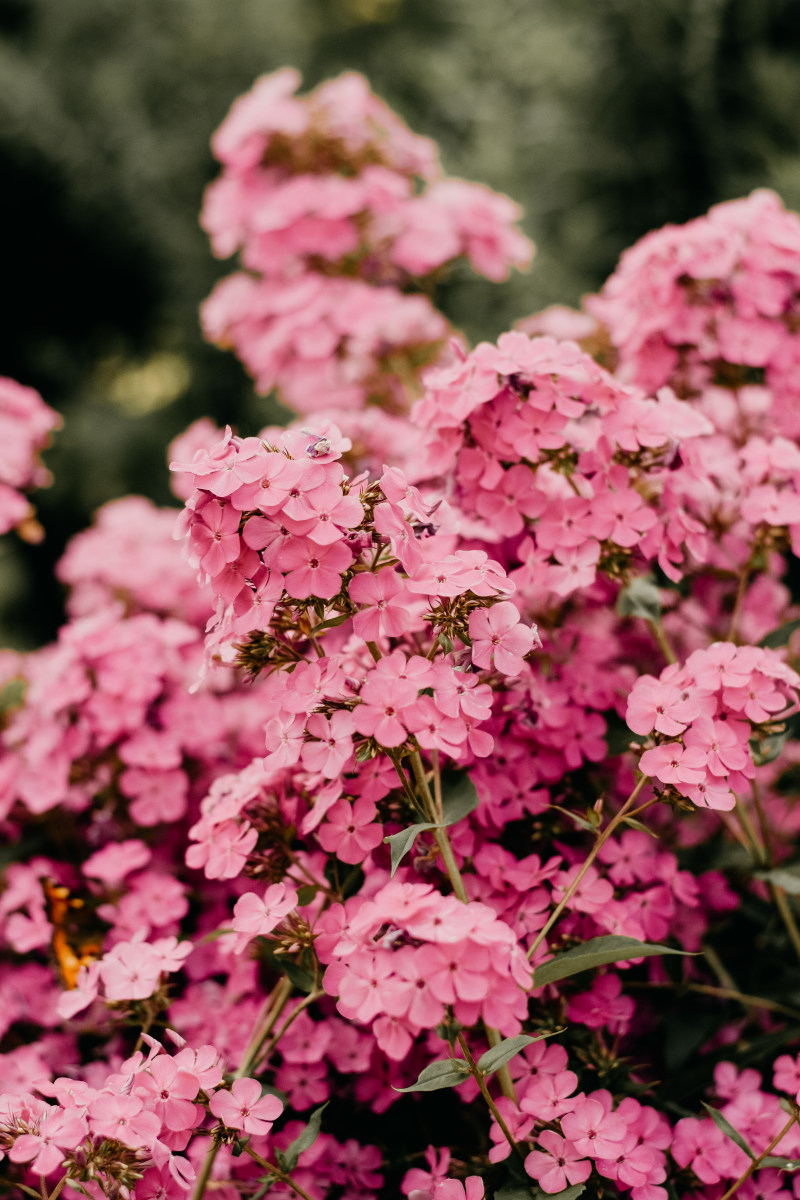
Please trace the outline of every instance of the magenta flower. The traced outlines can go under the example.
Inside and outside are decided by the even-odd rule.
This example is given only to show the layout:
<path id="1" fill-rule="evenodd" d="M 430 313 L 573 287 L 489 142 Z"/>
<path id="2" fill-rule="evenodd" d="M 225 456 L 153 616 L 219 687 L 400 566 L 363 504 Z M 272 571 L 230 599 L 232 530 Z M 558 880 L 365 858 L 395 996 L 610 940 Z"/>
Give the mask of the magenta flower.
<path id="1" fill-rule="evenodd" d="M 230 1091 L 222 1089 L 214 1093 L 210 1100 L 209 1106 L 212 1113 L 228 1128 L 255 1135 L 263 1135 L 270 1131 L 272 1124 L 283 1111 L 283 1107 L 279 1099 L 272 1094 L 261 1096 L 261 1085 L 254 1079 L 245 1077 L 233 1080 Z"/>
<path id="2" fill-rule="evenodd" d="M 512 601 L 503 601 L 489 608 L 477 609 L 470 614 L 469 631 L 472 642 L 472 659 L 475 665 L 488 669 L 494 668 L 508 676 L 517 676 L 522 672 L 523 658 L 536 646 L 541 645 L 535 626 L 530 628 L 520 624 L 520 612 Z"/>

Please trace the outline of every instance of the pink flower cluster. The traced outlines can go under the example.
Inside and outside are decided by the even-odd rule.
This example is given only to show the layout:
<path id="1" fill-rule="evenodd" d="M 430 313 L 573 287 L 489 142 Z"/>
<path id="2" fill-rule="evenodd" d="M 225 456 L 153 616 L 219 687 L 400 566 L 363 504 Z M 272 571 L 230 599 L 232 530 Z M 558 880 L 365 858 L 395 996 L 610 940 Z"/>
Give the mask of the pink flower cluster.
<path id="1" fill-rule="evenodd" d="M 667 666 L 658 679 L 645 675 L 639 677 L 629 695 L 626 719 L 631 730 L 640 735 L 656 734 L 657 745 L 645 751 L 639 762 L 639 770 L 703 807 L 727 810 L 734 808 L 736 792 L 746 791 L 755 774 L 749 740 L 760 731 L 765 735 L 797 708 L 800 676 L 769 649 L 718 642 L 706 649 L 693 651 L 684 666 Z"/>
<path id="2" fill-rule="evenodd" d="M 46 486 L 50 479 L 49 474 L 40 461 L 40 453 L 48 445 L 50 433 L 61 425 L 61 417 L 45 404 L 38 392 L 4 376 L 0 380 L 0 533 L 5 533 L 15 527 L 26 540 L 39 541 L 42 535 L 41 529 L 33 519 L 33 510 L 24 493 L 30 489 Z"/>
<path id="3" fill-rule="evenodd" d="M 514 225 L 520 214 L 515 203 L 481 185 L 440 177 L 435 144 L 414 134 L 372 93 L 363 77 L 350 73 L 324 83 L 303 99 L 294 95 L 301 77 L 288 67 L 258 81 L 248 94 L 239 98 L 213 140 L 213 150 L 224 171 L 207 192 L 202 219 L 216 253 L 225 258 L 240 250 L 244 270 L 223 280 L 202 308 L 208 338 L 235 350 L 263 392 L 277 386 L 285 403 L 301 413 L 316 409 L 322 393 L 329 409 L 353 410 L 377 401 L 401 412 L 408 406 L 407 386 L 421 365 L 437 357 L 450 329 L 445 319 L 419 290 L 420 281 L 453 260 L 464 256 L 477 271 L 496 281 L 529 260 L 533 247 Z"/>
<path id="4" fill-rule="evenodd" d="M 417 288 L 458 255 L 494 279 L 525 257 L 510 201 L 438 174 L 434 146 L 413 134 L 352 75 L 296 98 L 297 73 L 282 70 L 237 103 L 214 141 L 224 174 L 208 193 L 204 219 L 221 256 L 241 251 L 244 271 L 221 284 L 206 306 L 206 324 L 305 417 L 246 437 L 198 420 L 172 447 L 181 516 L 134 496 L 107 505 L 61 560 L 70 617 L 55 644 L 28 655 L 1 654 L 0 809 L 0 1151 L 12 1186 L 54 1200 L 68 1187 L 94 1200 L 240 1200 L 244 1196 L 478 1200 L 524 1190 L 649 1200 L 800 1199 L 800 1061 L 796 1021 L 800 743 L 793 737 L 800 687 L 793 559 L 800 544 L 800 452 L 793 406 L 797 219 L 763 193 L 643 240 L 585 314 L 549 309 L 489 345 L 440 351 L 448 326 Z M 424 362 L 435 360 L 412 421 L 407 410 Z"/>
<path id="5" fill-rule="evenodd" d="M 80 1186 L 98 1187 L 100 1196 L 115 1185 L 148 1197 L 158 1192 L 166 1198 L 185 1196 L 197 1174 L 190 1160 L 182 1155 L 198 1127 L 206 1121 L 208 1111 L 228 1128 L 263 1138 L 282 1111 L 282 1104 L 274 1095 L 261 1096 L 261 1086 L 253 1078 L 236 1078 L 230 1091 L 223 1087 L 222 1065 L 212 1045 L 194 1050 L 177 1038 L 181 1048 L 171 1055 L 154 1039 L 147 1037 L 149 1054 L 138 1051 L 94 1086 L 65 1077 L 38 1083 L 38 1090 L 56 1102 L 48 1104 L 27 1092 L 5 1094 L 0 1102 L 0 1155 L 6 1153 L 11 1162 L 26 1164 L 39 1176 L 51 1177 L 61 1168 Z"/>
<path id="6" fill-rule="evenodd" d="M 669 382 L 680 396 L 696 401 L 726 431 L 734 427 L 739 435 L 777 432 L 794 439 L 800 432 L 797 414 L 797 299 L 800 264 L 800 217 L 784 208 L 777 195 L 761 189 L 746 198 L 714 206 L 707 215 L 681 226 L 666 226 L 647 235 L 626 252 L 600 294 L 587 300 L 587 311 L 604 324 L 619 355 L 621 376 L 651 392 Z"/>
<path id="7" fill-rule="evenodd" d="M 323 982 L 327 992 L 338 997 L 337 1008 L 342 1015 L 361 1024 L 370 1023 L 378 1045 L 393 1060 L 406 1058 L 413 1038 L 423 1030 L 433 1029 L 444 1020 L 446 1005 L 451 1008 L 456 1020 L 472 1026 L 481 1018 L 505 1035 L 517 1034 L 526 1011 L 525 989 L 530 986 L 530 971 L 511 929 L 487 907 L 478 902 L 464 905 L 454 897 L 441 897 L 431 886 L 393 881 L 381 888 L 368 900 L 351 901 L 320 925 L 324 932 L 316 945 L 322 962 L 330 963 Z"/>
<path id="8" fill-rule="evenodd" d="M 592 585 L 599 567 L 616 577 L 634 567 L 657 562 L 670 578 L 679 579 L 688 552 L 701 563 L 707 554 L 702 527 L 686 510 L 670 477 L 676 468 L 675 446 L 713 432 L 709 421 L 678 403 L 667 389 L 651 400 L 618 382 L 573 343 L 509 332 L 501 336 L 496 347 L 483 343 L 460 363 L 426 374 L 427 391 L 415 408 L 414 420 L 433 434 L 429 441 L 427 473 L 436 477 L 453 472 L 456 503 L 478 521 L 482 539 L 494 543 L 531 531 L 531 536 L 515 551 L 524 564 L 523 582 L 560 599 Z"/>

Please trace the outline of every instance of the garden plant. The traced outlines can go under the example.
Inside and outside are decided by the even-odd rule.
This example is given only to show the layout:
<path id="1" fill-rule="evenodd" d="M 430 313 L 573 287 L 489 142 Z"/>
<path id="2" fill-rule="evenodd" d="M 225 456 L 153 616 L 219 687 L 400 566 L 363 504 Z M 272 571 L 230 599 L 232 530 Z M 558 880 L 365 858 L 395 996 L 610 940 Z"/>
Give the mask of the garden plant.
<path id="1" fill-rule="evenodd" d="M 800 574 L 800 219 L 765 190 L 644 236 L 581 311 L 554 307 L 471 349 L 436 304 L 437 290 L 458 261 L 498 284 L 533 256 L 511 199 L 442 173 L 434 143 L 413 133 L 352 73 L 300 95 L 298 73 L 284 68 L 238 99 L 212 141 L 222 172 L 206 193 L 201 219 L 217 256 L 240 260 L 201 308 L 205 336 L 236 354 L 263 394 L 275 390 L 289 412 L 286 425 L 233 432 L 201 417 L 169 449 L 179 510 L 132 495 L 107 504 L 60 560 L 70 615 L 53 646 L 1 656 L 0 1151 L 5 1194 L 119 1200 L 258 1200 L 266 1194 L 310 1200 L 517 1200 L 545 1196 L 655 1200 L 789 1200 L 800 1195 L 800 673 Z M 38 537 L 27 492 L 46 481 L 39 456 L 59 418 L 30 387 L 0 383 L 0 530 Z"/>

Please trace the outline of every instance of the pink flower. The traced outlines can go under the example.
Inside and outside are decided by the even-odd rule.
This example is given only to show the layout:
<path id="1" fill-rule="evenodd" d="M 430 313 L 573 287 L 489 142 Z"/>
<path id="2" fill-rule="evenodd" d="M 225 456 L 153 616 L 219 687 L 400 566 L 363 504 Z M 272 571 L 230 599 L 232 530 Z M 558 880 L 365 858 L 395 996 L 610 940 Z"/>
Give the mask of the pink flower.
<path id="1" fill-rule="evenodd" d="M 494 668 L 508 676 L 518 676 L 523 668 L 523 659 L 534 647 L 542 645 L 535 628 L 520 625 L 520 612 L 512 601 L 502 601 L 489 608 L 477 609 L 470 614 L 469 631 L 472 642 L 472 659 L 475 665 L 488 669 Z"/>
<path id="2" fill-rule="evenodd" d="M 36 1132 L 24 1133 L 16 1138 L 8 1153 L 9 1159 L 14 1162 L 30 1163 L 30 1169 L 38 1175 L 47 1176 L 59 1168 L 64 1158 L 64 1152 L 75 1149 L 87 1134 L 87 1125 L 85 1117 L 75 1110 L 62 1111 L 58 1108 L 49 1108 L 44 1119 L 36 1123 Z"/>
<path id="3" fill-rule="evenodd" d="M 561 1118 L 561 1125 L 564 1135 L 572 1142 L 579 1153 L 596 1158 L 606 1158 L 615 1156 L 626 1133 L 626 1123 L 623 1117 L 607 1111 L 599 1100 L 588 1097 L 577 1105 L 575 1109 Z"/>
<path id="4" fill-rule="evenodd" d="M 680 792 L 686 786 L 694 786 L 704 781 L 706 766 L 706 755 L 699 748 L 685 748 L 678 743 L 669 743 L 644 752 L 639 762 L 639 768 L 643 774 L 656 778 L 666 784 L 674 784 Z"/>
<path id="5" fill-rule="evenodd" d="M 328 545 L 319 545 L 303 538 L 294 540 L 284 551 L 281 558 L 281 569 L 286 572 L 285 583 L 286 591 L 296 599 L 308 599 L 311 595 L 323 599 L 331 599 L 341 590 L 342 584 L 341 574 L 352 564 L 353 556 L 348 547 L 339 541 Z"/>
<path id="6" fill-rule="evenodd" d="M 354 617 L 354 628 L 357 635 L 365 640 L 373 641 L 384 636 L 397 637 L 409 629 L 413 609 L 418 603 L 405 586 L 398 572 L 393 567 L 386 567 L 375 573 L 358 573 L 351 581 L 349 587 L 349 597 L 364 608 Z"/>
<path id="7" fill-rule="evenodd" d="M 286 915 L 296 907 L 298 896 L 296 890 L 282 882 L 269 885 L 260 899 L 255 893 L 247 893 L 239 898 L 234 907 L 233 929 L 239 934 L 234 944 L 234 953 L 239 954 L 243 951 L 251 939 L 257 936 L 267 936 L 277 927 Z"/>
<path id="8" fill-rule="evenodd" d="M 381 844 L 383 837 L 383 826 L 375 821 L 376 805 L 362 796 L 351 805 L 346 799 L 339 799 L 326 813 L 326 823 L 319 828 L 318 837 L 323 849 L 336 855 L 341 861 L 352 864 L 363 862 L 367 855 Z"/>
<path id="9" fill-rule="evenodd" d="M 142 1099 L 138 1096 L 118 1095 L 108 1092 L 102 1092 L 89 1104 L 88 1113 L 92 1132 L 99 1137 L 121 1141 L 126 1145 L 134 1148 L 151 1146 L 161 1131 L 161 1121 L 155 1113 L 145 1110 Z"/>
<path id="10" fill-rule="evenodd" d="M 525 1159 L 525 1168 L 528 1174 L 537 1180 L 544 1192 L 551 1194 L 565 1190 L 567 1186 L 582 1183 L 590 1176 L 592 1166 L 583 1153 L 577 1150 L 574 1144 L 553 1131 L 543 1130 L 538 1136 L 538 1142 L 544 1147 L 544 1151 L 533 1150 Z"/>
<path id="11" fill-rule="evenodd" d="M 270 1131 L 272 1124 L 283 1111 L 283 1107 L 279 1099 L 272 1094 L 261 1096 L 261 1085 L 254 1079 L 245 1077 L 233 1080 L 230 1091 L 219 1090 L 211 1097 L 209 1105 L 211 1111 L 226 1127 L 255 1135 L 263 1135 Z"/>

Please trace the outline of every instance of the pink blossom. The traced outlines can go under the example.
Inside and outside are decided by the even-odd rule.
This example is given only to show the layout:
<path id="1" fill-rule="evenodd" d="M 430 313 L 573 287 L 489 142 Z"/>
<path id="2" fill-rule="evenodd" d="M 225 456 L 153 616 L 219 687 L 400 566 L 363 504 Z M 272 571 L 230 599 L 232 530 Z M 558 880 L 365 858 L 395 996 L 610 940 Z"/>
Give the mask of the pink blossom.
<path id="1" fill-rule="evenodd" d="M 227 1127 L 254 1135 L 262 1135 L 268 1133 L 274 1122 L 283 1110 L 283 1106 L 278 1098 L 272 1094 L 261 1095 L 261 1085 L 254 1079 L 244 1077 L 233 1080 L 230 1091 L 221 1089 L 212 1094 L 209 1105 L 211 1112 Z"/>
<path id="2" fill-rule="evenodd" d="M 281 882 L 268 886 L 261 899 L 254 893 L 249 892 L 239 898 L 234 907 L 233 929 L 239 934 L 234 944 L 234 953 L 240 954 L 252 938 L 258 936 L 266 936 L 274 930 L 287 914 L 296 907 L 298 895 L 295 889 Z"/>
<path id="3" fill-rule="evenodd" d="M 520 612 L 511 601 L 503 601 L 489 608 L 477 609 L 470 614 L 469 630 L 472 641 L 472 660 L 478 666 L 489 669 L 493 667 L 509 677 L 519 675 L 523 668 L 523 659 L 533 648 L 542 645 L 535 628 L 520 625 Z"/>
<path id="4" fill-rule="evenodd" d="M 536 1179 L 543 1191 L 549 1194 L 564 1191 L 567 1186 L 582 1183 L 588 1178 L 591 1172 L 591 1164 L 572 1142 L 549 1130 L 543 1130 L 538 1136 L 537 1141 L 544 1147 L 544 1151 L 534 1150 L 525 1157 L 525 1169 L 530 1176 Z"/>

